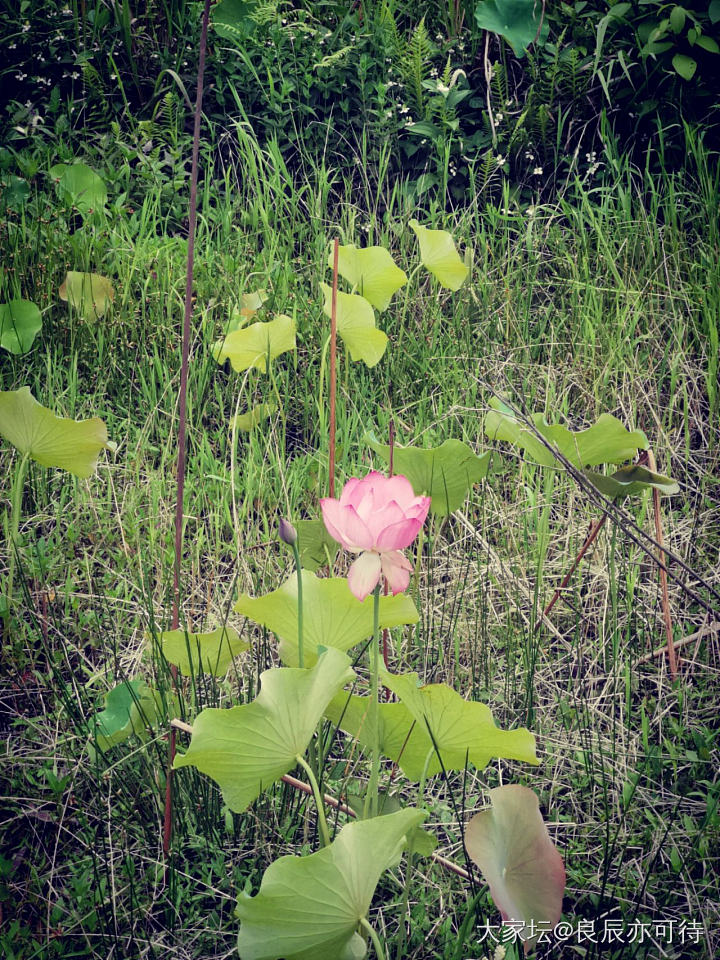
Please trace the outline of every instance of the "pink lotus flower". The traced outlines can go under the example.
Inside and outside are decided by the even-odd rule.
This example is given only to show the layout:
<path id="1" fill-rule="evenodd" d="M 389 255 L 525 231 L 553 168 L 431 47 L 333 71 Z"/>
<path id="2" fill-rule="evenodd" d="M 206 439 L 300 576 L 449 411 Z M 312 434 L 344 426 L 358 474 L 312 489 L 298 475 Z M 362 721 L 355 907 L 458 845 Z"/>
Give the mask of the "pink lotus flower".
<path id="1" fill-rule="evenodd" d="M 408 587 L 412 566 L 400 551 L 410 545 L 420 531 L 430 507 L 430 498 L 415 495 L 411 485 L 405 476 L 397 475 L 389 479 L 377 472 L 372 472 L 363 479 L 352 478 L 345 485 L 339 499 L 325 498 L 320 501 L 324 523 L 330 535 L 349 551 L 360 555 L 349 568 L 348 583 L 351 591 L 361 602 L 371 593 L 380 581 L 381 575 L 385 577 L 394 596 Z"/>

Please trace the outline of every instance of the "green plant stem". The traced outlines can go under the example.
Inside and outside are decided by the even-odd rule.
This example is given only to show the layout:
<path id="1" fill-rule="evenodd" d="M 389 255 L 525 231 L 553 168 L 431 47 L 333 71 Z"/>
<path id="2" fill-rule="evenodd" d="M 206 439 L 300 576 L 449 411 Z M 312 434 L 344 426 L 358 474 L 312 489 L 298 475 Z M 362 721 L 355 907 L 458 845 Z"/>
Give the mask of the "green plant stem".
<path id="1" fill-rule="evenodd" d="M 367 919 L 363 917 L 360 921 L 360 923 L 363 929 L 369 936 L 377 956 L 378 960 L 386 960 L 386 954 L 378 935 Z"/>
<path id="2" fill-rule="evenodd" d="M 452 960 L 462 960 L 464 950 L 464 946 L 470 930 L 477 907 L 482 897 L 486 895 L 486 888 L 483 886 L 475 895 L 469 904 L 463 921 L 457 936 L 456 947 Z"/>
<path id="3" fill-rule="evenodd" d="M 8 561 L 8 572 L 6 582 L 6 596 L 7 610 L 5 620 L 5 633 L 6 639 L 10 630 L 12 600 L 15 565 L 22 499 L 22 493 L 30 456 L 27 452 L 19 461 L 14 478 L 11 499 L 11 510 L 9 528 L 7 532 L 7 538 L 9 554 Z"/>
<path id="4" fill-rule="evenodd" d="M 380 596 L 380 582 L 373 592 L 373 640 L 371 650 L 371 702 L 370 706 L 373 737 L 370 779 L 364 805 L 363 813 L 364 819 L 377 816 L 379 771 L 380 763 L 379 699 L 379 670 L 380 648 L 379 614 Z"/>
<path id="5" fill-rule="evenodd" d="M 299 547 L 297 541 L 292 546 L 296 568 L 298 599 L 297 615 L 298 635 L 298 663 L 300 668 L 304 668 L 304 645 L 303 602 L 303 589 L 302 572 Z"/>
<path id="6" fill-rule="evenodd" d="M 331 841 L 322 797 L 317 780 L 311 766 L 305 760 L 302 756 L 297 755 L 296 759 L 299 764 L 306 772 L 309 778 L 316 804 L 318 817 L 318 822 L 323 846 L 329 846 Z"/>
<path id="7" fill-rule="evenodd" d="M 406 852 L 407 863 L 403 888 L 402 906 L 400 916 L 403 918 L 407 917 L 409 905 L 409 898 L 410 880 L 414 864 L 415 851 L 409 842 Z M 426 805 L 424 796 L 429 764 L 435 751 L 434 745 L 429 751 L 425 760 L 418 788 L 416 804 L 419 810 Z M 406 932 L 405 922 L 401 922 L 398 934 L 397 947 L 394 960 L 402 960 L 405 954 Z"/>

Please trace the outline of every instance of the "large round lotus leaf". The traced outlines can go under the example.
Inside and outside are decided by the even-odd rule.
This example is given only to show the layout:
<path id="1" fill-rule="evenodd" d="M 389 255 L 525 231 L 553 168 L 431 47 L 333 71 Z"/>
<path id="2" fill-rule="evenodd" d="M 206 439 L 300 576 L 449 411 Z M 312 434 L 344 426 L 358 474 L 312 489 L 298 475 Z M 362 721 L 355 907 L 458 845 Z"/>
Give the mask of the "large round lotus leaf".
<path id="1" fill-rule="evenodd" d="M 430 495 L 432 512 L 444 517 L 462 506 L 474 484 L 486 478 L 490 469 L 491 451 L 479 456 L 464 442 L 449 438 L 436 448 L 425 449 L 413 447 L 393 446 L 393 473 L 406 476 L 410 482 L 416 495 Z M 378 441 L 373 434 L 367 434 L 367 440 L 370 446 L 385 462 L 389 463 L 390 447 Z"/>
<path id="2" fill-rule="evenodd" d="M 444 770 L 463 770 L 468 761 L 482 770 L 492 758 L 513 759 L 537 765 L 534 736 L 525 728 L 503 731 L 495 725 L 490 709 L 484 704 L 465 700 L 445 683 L 420 686 L 417 673 L 394 675 L 382 672 L 382 683 L 400 698 L 400 702 L 379 704 L 381 752 L 390 760 L 397 763 L 409 779 L 419 781 L 423 775 L 432 776 Z M 343 693 L 337 695 L 328 705 L 325 714 L 333 723 L 358 740 L 365 749 L 374 743 L 369 697 Z"/>
<path id="3" fill-rule="evenodd" d="M 631 432 L 616 418 L 609 414 L 602 414 L 593 426 L 575 433 L 562 425 L 549 425 L 542 414 L 533 414 L 530 418 L 540 434 L 572 463 L 579 468 L 607 463 L 621 463 L 634 457 L 640 449 L 648 449 L 647 436 L 640 430 Z M 484 427 L 485 434 L 490 438 L 512 443 L 524 449 L 533 461 L 545 466 L 558 466 L 558 461 L 535 434 L 504 405 L 494 398 L 489 402 L 493 409 L 485 416 Z"/>
<path id="4" fill-rule="evenodd" d="M 241 653 L 249 649 L 251 644 L 241 638 L 236 630 L 230 626 L 225 626 L 208 633 L 190 633 L 180 629 L 162 632 L 160 636 L 162 651 L 168 662 L 177 666 L 183 674 L 188 675 L 204 672 L 217 676 L 224 676 L 232 660 Z"/>
<path id="5" fill-rule="evenodd" d="M 335 649 L 328 649 L 320 656 L 312 669 L 274 668 L 261 673 L 261 691 L 253 702 L 228 709 L 205 708 L 194 721 L 192 739 L 188 752 L 175 758 L 175 768 L 192 765 L 215 780 L 221 788 L 225 803 L 233 812 L 242 812 L 269 786 L 297 764 L 297 757 L 303 755 L 330 699 L 355 676 L 347 656 Z"/>
<path id="6" fill-rule="evenodd" d="M 365 942 L 356 932 L 361 919 L 366 918 L 377 884 L 382 874 L 399 862 L 408 834 L 424 820 L 425 812 L 415 809 L 406 809 L 389 815 L 347 824 L 330 845 L 307 857 L 284 856 L 272 863 L 265 873 L 257 896 L 241 896 L 236 911 L 241 923 L 238 941 L 240 960 L 353 960 L 365 957 Z"/>
<path id="7" fill-rule="evenodd" d="M 505 38 L 512 48 L 515 55 L 520 58 L 524 56 L 528 47 L 537 40 L 538 44 L 544 44 L 549 34 L 549 22 L 546 14 L 543 18 L 541 27 L 540 20 L 544 7 L 536 0 L 482 0 L 475 8 L 475 19 L 478 27 L 495 33 Z"/>
<path id="8" fill-rule="evenodd" d="M 111 305 L 114 299 L 114 291 L 109 279 L 97 274 L 68 271 L 65 280 L 59 288 L 59 295 L 61 299 L 68 302 L 85 320 L 93 321 L 103 316 Z"/>
<path id="9" fill-rule="evenodd" d="M 380 246 L 372 246 L 360 249 L 353 245 L 340 245 L 338 252 L 338 272 L 346 280 L 377 310 L 382 311 L 386 309 L 394 293 L 407 283 L 407 276 L 394 262 L 388 250 Z M 328 261 L 328 266 L 333 268 L 333 253 L 331 250 Z"/>
<path id="10" fill-rule="evenodd" d="M 519 935 L 525 942 L 525 953 L 529 951 L 536 939 L 532 934 L 541 922 L 553 928 L 560 919 L 565 881 L 565 870 L 561 856 L 553 843 L 540 813 L 538 799 L 531 789 L 514 783 L 489 790 L 492 807 L 475 815 L 466 826 L 465 841 L 468 854 L 481 870 L 503 919 L 519 921 L 525 924 Z"/>
<path id="11" fill-rule="evenodd" d="M 363 361 L 369 367 L 375 366 L 383 356 L 388 342 L 386 334 L 375 326 L 375 316 L 371 305 L 363 296 L 338 292 L 336 320 L 337 324 L 337 332 L 347 347 L 353 361 Z M 324 298 L 324 311 L 330 318 L 332 302 L 332 289 L 326 284 L 320 283 Z"/>
<path id="12" fill-rule="evenodd" d="M 232 331 L 222 340 L 217 342 L 213 348 L 213 356 L 220 365 L 229 359 L 234 370 L 241 372 L 251 368 L 256 368 L 262 372 L 266 372 L 268 359 L 272 361 L 284 352 L 295 349 L 296 343 L 295 336 L 296 330 L 294 321 L 291 317 L 281 314 L 267 322 L 258 322 Z"/>
<path id="13" fill-rule="evenodd" d="M 458 254 L 452 236 L 446 231 L 426 228 L 413 219 L 409 224 L 415 233 L 419 243 L 421 260 L 424 265 L 436 278 L 443 287 L 455 291 L 459 289 L 465 281 L 468 274 L 468 269 Z"/>
<path id="14" fill-rule="evenodd" d="M 302 573 L 303 591 L 303 642 L 305 663 L 312 664 L 316 660 L 318 647 L 335 648 L 344 652 L 371 636 L 373 632 L 373 600 L 371 596 L 361 602 L 350 592 L 346 578 L 318 578 L 305 569 Z M 277 634 L 280 641 L 280 656 L 284 662 L 295 666 L 298 661 L 298 629 L 297 620 L 298 606 L 297 579 L 294 574 L 277 590 L 258 598 L 241 594 L 233 609 Z M 418 622 L 419 616 L 411 598 L 405 594 L 380 598 L 380 628 L 389 628 Z"/>
<path id="15" fill-rule="evenodd" d="M 671 478 L 657 473 L 637 464 L 633 464 L 619 469 L 609 476 L 588 470 L 584 471 L 586 476 L 600 492 L 607 497 L 613 499 L 636 495 L 652 488 L 657 489 L 661 494 L 672 495 L 679 492 L 679 484 Z"/>
<path id="16" fill-rule="evenodd" d="M 134 734 L 144 740 L 146 733 L 146 728 L 154 723 L 157 717 L 159 695 L 142 680 L 131 680 L 117 685 L 105 694 L 105 708 L 95 717 L 91 739 L 88 745 L 89 752 L 93 755 L 95 746 L 102 752 L 125 741 Z"/>
<path id="17" fill-rule="evenodd" d="M 57 164 L 50 169 L 51 176 L 58 181 L 57 185 L 58 193 L 61 199 L 74 205 L 83 213 L 87 213 L 102 209 L 107 202 L 108 197 L 105 184 L 101 177 L 85 164 L 80 162 L 70 164 Z"/>
<path id="18" fill-rule="evenodd" d="M 113 449 L 114 445 L 110 444 L 104 422 L 98 418 L 81 421 L 58 417 L 34 400 L 29 387 L 23 387 L 16 391 L 0 391 L 0 434 L 21 452 L 27 454 L 43 466 L 60 468 L 82 478 L 88 478 L 95 470 L 100 450 L 104 447 Z"/>
<path id="19" fill-rule="evenodd" d="M 25 300 L 13 300 L 6 303 L 0 304 L 0 346 L 14 354 L 20 355 L 28 351 L 42 326 L 42 318 L 39 308 L 32 302 Z"/>

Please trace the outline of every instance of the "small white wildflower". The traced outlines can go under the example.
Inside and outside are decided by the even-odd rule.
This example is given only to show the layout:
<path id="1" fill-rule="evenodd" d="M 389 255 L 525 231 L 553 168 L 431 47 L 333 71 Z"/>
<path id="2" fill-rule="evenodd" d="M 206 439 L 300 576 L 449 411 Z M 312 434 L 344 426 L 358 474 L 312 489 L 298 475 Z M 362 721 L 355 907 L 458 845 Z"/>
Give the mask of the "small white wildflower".
<path id="1" fill-rule="evenodd" d="M 27 74 L 21 71 L 17 73 L 16 72 L 15 78 L 16 80 L 21 81 L 27 78 Z"/>
<path id="2" fill-rule="evenodd" d="M 494 117 L 494 121 L 496 125 L 499 125 L 502 121 L 504 116 L 502 112 L 498 112 Z"/>
<path id="3" fill-rule="evenodd" d="M 29 22 L 25 22 L 22 27 L 22 33 L 26 33 L 30 31 L 30 24 Z"/>
<path id="4" fill-rule="evenodd" d="M 505 157 L 499 154 L 496 157 L 496 163 L 498 167 L 500 167 L 504 165 L 506 161 Z"/>
<path id="5" fill-rule="evenodd" d="M 543 174 L 543 168 L 540 166 L 536 166 L 533 170 L 533 175 L 538 176 L 542 176 Z"/>

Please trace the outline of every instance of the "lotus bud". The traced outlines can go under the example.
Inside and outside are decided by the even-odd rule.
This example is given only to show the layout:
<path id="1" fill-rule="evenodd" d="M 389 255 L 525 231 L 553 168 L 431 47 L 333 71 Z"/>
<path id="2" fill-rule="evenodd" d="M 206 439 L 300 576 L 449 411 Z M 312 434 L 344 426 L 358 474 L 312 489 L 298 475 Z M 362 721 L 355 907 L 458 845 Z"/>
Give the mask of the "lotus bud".
<path id="1" fill-rule="evenodd" d="M 284 518 L 279 519 L 278 531 L 281 541 L 292 547 L 297 543 L 298 535 L 296 530 L 292 523 Z"/>

